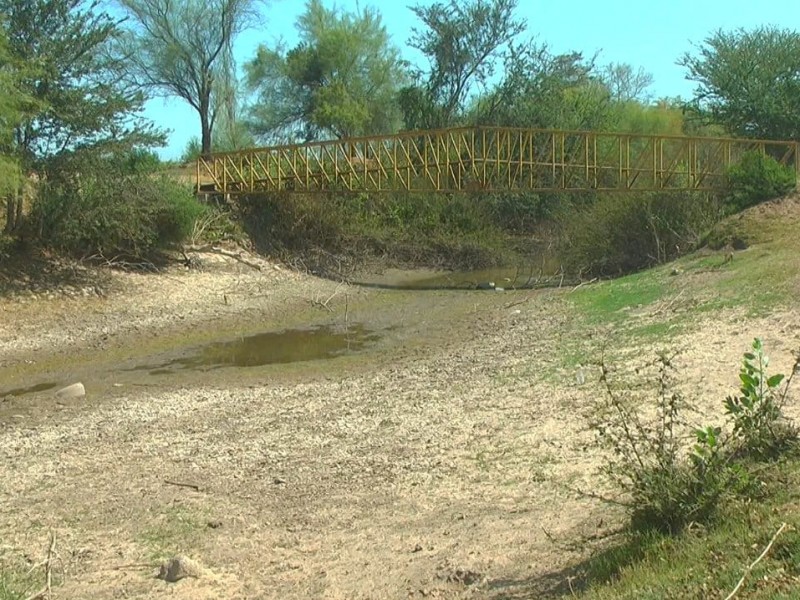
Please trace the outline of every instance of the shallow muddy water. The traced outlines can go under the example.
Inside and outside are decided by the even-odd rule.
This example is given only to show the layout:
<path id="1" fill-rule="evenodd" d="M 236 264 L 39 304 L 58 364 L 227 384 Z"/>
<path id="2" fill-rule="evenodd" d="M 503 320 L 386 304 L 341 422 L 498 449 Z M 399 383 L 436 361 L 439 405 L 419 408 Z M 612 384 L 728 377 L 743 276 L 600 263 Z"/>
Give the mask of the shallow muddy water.
<path id="1" fill-rule="evenodd" d="M 192 370 L 202 371 L 230 367 L 240 368 L 328 359 L 363 350 L 371 343 L 378 341 L 382 334 L 372 331 L 359 324 L 353 324 L 346 328 L 326 326 L 270 331 L 223 341 L 218 341 L 160 357 L 153 357 L 132 370 L 147 371 L 151 375 L 165 375 L 175 371 Z"/>

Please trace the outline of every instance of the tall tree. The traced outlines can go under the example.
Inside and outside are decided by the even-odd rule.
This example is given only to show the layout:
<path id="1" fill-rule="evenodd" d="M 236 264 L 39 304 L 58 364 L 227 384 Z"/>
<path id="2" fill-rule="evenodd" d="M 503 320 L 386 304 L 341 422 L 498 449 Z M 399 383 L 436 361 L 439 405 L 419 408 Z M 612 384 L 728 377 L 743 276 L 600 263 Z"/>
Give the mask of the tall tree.
<path id="1" fill-rule="evenodd" d="M 259 137 L 309 140 L 331 135 L 341 137 L 392 132 L 399 127 L 401 118 L 396 95 L 407 76 L 398 51 L 392 44 L 378 11 L 369 7 L 355 13 L 325 7 L 320 0 L 309 0 L 297 23 L 301 43 L 289 50 L 260 46 L 254 59 L 245 66 L 250 90 L 257 95 L 250 113 L 253 130 Z"/>
<path id="2" fill-rule="evenodd" d="M 453 124 L 464 109 L 476 86 L 485 86 L 494 74 L 498 60 L 509 45 L 526 27 L 525 22 L 515 17 L 518 0 L 451 0 L 428 5 L 418 5 L 411 9 L 423 25 L 415 30 L 409 44 L 420 51 L 428 60 L 428 70 L 417 74 L 424 83 L 404 89 L 401 99 L 407 128 L 447 126 Z"/>
<path id="3" fill-rule="evenodd" d="M 0 0 L 0 25 L 7 40 L 8 61 L 3 71 L 13 72 L 17 88 L 24 97 L 18 119 L 13 123 L 13 137 L 7 148 L 23 171 L 55 169 L 61 160 L 76 153 L 127 151 L 136 144 L 152 144 L 161 140 L 152 128 L 136 117 L 144 102 L 144 96 L 121 85 L 116 63 L 106 59 L 108 48 L 118 31 L 116 22 L 99 8 L 99 0 Z"/>
<path id="4" fill-rule="evenodd" d="M 687 69 L 687 79 L 697 83 L 693 101 L 689 105 L 704 123 L 718 123 L 734 135 L 774 139 L 800 139 L 800 32 L 772 27 L 761 27 L 749 31 L 741 29 L 732 32 L 716 31 L 699 46 L 694 54 L 686 53 L 678 63 Z"/>
<path id="5" fill-rule="evenodd" d="M 265 0 L 117 0 L 130 17 L 127 35 L 117 49 L 128 65 L 128 75 L 138 85 L 166 96 L 175 96 L 184 100 L 198 112 L 201 128 L 201 150 L 204 155 L 211 152 L 214 127 L 221 110 L 230 111 L 234 105 L 235 63 L 233 57 L 233 43 L 240 33 L 257 22 L 259 18 L 259 6 L 265 4 Z"/>

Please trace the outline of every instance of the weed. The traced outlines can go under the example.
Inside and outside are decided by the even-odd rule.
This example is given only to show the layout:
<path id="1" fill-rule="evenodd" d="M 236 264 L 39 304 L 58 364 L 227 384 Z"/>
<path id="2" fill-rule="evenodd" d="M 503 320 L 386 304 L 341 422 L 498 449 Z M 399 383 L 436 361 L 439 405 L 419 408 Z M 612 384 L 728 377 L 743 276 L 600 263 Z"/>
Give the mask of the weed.
<path id="1" fill-rule="evenodd" d="M 657 359 L 657 395 L 655 416 L 643 417 L 638 397 L 631 393 L 621 395 L 610 383 L 610 371 L 604 361 L 600 365 L 604 394 L 594 429 L 615 455 L 601 470 L 628 498 L 622 503 L 630 510 L 632 531 L 655 530 L 670 533 L 678 532 L 691 522 L 711 522 L 723 497 L 734 494 L 752 497 L 754 490 L 752 474 L 743 458 L 759 460 L 776 458 L 787 453 L 797 439 L 797 430 L 783 418 L 782 409 L 792 377 L 787 380 L 779 394 L 784 375 L 767 376 L 768 362 L 760 339 L 755 339 L 750 352 L 746 352 L 739 376 L 741 383 L 740 394 L 725 399 L 725 412 L 732 420 L 732 434 L 726 435 L 722 427 L 708 425 L 692 430 L 681 416 L 687 405 L 680 393 L 675 390 L 673 357 L 662 354 Z M 798 356 L 792 375 L 800 365 Z"/>
<path id="2" fill-rule="evenodd" d="M 741 386 L 739 395 L 728 396 L 725 401 L 726 414 L 733 418 L 733 434 L 740 445 L 740 452 L 761 459 L 775 456 L 785 451 L 797 438 L 797 431 L 783 416 L 783 408 L 791 381 L 800 364 L 800 354 L 781 393 L 780 387 L 785 378 L 783 374 L 769 376 L 767 370 L 769 359 L 765 354 L 761 340 L 757 338 L 752 342 L 752 350 L 744 354 L 744 359 L 739 375 Z"/>
<path id="3" fill-rule="evenodd" d="M 709 426 L 694 432 L 694 447 L 687 458 L 688 427 L 681 414 L 687 408 L 684 399 L 673 387 L 673 357 L 662 353 L 655 362 L 658 372 L 656 414 L 649 419 L 642 415 L 635 396 L 621 394 L 611 386 L 609 367 L 601 361 L 601 382 L 605 390 L 598 420 L 592 425 L 604 443 L 613 450 L 614 456 L 601 470 L 628 498 L 622 502 L 630 511 L 632 529 L 636 531 L 656 530 L 675 533 L 691 522 L 703 522 L 711 519 L 721 498 L 729 489 L 746 483 L 746 477 L 737 470 L 729 468 L 723 456 L 718 429 Z"/>

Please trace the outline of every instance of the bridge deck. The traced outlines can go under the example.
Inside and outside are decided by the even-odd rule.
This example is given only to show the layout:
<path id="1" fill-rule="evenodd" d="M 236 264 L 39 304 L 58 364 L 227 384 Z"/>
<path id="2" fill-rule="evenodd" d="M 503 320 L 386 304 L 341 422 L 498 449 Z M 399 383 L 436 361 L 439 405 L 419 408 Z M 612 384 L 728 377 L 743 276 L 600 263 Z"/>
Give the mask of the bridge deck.
<path id="1" fill-rule="evenodd" d="M 800 158 L 797 142 L 723 138 L 687 137 L 570 131 L 483 127 L 448 129 L 250 149 L 200 158 L 197 163 L 197 187 L 225 194 L 239 194 L 284 191 L 308 193 L 321 192 L 385 192 L 396 191 L 423 192 L 642 190 L 718 190 L 724 186 L 727 167 L 736 164 L 747 151 L 758 151 L 800 171 Z"/>

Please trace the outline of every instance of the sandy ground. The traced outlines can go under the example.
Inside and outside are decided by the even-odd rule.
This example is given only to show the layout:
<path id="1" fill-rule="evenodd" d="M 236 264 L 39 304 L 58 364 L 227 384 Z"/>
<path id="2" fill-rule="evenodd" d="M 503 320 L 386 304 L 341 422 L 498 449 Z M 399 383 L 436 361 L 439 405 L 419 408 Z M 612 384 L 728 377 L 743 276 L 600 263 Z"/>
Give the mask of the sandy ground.
<path id="1" fill-rule="evenodd" d="M 567 343 L 596 344 L 596 332 L 579 332 L 553 292 L 408 292 L 362 288 L 343 291 L 336 284 L 289 272 L 262 261 L 260 272 L 227 260 L 204 271 L 172 271 L 166 276 L 108 275 L 102 292 L 30 299 L 22 293 L 0 301 L 0 390 L 46 368 L 69 369 L 67 356 L 90 365 L 127 347 L 134 354 L 158 338 L 177 340 L 185 332 L 229 327 L 229 323 L 274 325 L 308 319 L 338 319 L 352 306 L 357 317 L 395 326 L 394 332 L 368 354 L 295 369 L 279 367 L 228 371 L 151 386 L 100 386 L 84 400 L 57 402 L 47 394 L 0 401 L 0 567 L 19 570 L 43 558 L 52 533 L 57 537 L 57 598 L 507 598 L 533 598 L 569 589 L 572 575 L 594 546 L 580 540 L 615 528 L 620 515 L 567 489 L 594 487 L 599 459 L 586 423 L 598 389 L 591 372 L 582 386 L 558 358 Z M 704 402 L 718 402 L 733 389 L 739 357 L 755 335 L 763 335 L 777 368 L 787 368 L 800 328 L 798 315 L 788 313 L 769 320 L 743 320 L 731 312 L 681 337 L 681 363 L 691 374 Z M 154 578 L 161 558 L 186 553 L 206 569 L 202 576 L 170 584 Z M 633 347 L 632 358 L 653 349 Z M 104 362 L 97 372 L 113 378 Z"/>

